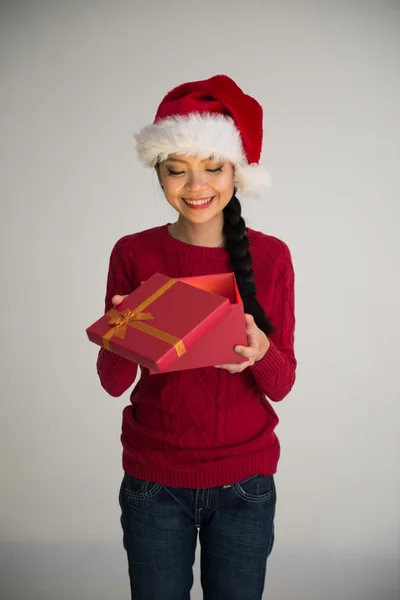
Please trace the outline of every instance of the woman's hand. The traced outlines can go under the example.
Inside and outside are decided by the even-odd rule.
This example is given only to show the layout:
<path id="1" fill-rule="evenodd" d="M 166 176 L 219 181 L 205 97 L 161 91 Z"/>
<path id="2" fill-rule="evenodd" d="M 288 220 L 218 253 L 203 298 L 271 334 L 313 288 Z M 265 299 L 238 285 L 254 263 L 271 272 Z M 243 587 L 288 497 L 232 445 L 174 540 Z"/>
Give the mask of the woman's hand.
<path id="1" fill-rule="evenodd" d="M 115 307 L 122 303 L 123 301 L 127 296 L 128 295 L 114 295 L 112 298 L 112 303 L 114 307 Z"/>
<path id="2" fill-rule="evenodd" d="M 264 357 L 270 346 L 270 341 L 263 331 L 260 330 L 255 323 L 252 315 L 246 314 L 245 315 L 246 330 L 248 345 L 247 347 L 239 346 L 235 347 L 235 351 L 240 355 L 249 359 L 243 362 L 221 365 L 216 365 L 217 368 L 222 368 L 227 370 L 231 373 L 239 373 Z"/>

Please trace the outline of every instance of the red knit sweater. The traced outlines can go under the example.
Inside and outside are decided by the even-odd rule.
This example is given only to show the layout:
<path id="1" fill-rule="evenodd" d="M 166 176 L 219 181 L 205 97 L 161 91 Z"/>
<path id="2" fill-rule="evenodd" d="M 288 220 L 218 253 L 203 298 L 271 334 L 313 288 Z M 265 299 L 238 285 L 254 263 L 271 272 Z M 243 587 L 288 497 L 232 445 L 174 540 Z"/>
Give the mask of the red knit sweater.
<path id="1" fill-rule="evenodd" d="M 257 298 L 278 330 L 270 337 L 271 345 L 264 358 L 239 374 L 230 374 L 227 370 L 211 367 L 150 376 L 146 369 L 142 369 L 139 381 L 131 393 L 131 404 L 124 409 L 121 440 L 123 447 L 123 469 L 138 478 L 174 487 L 201 488 L 229 484 L 259 473 L 268 475 L 275 473 L 280 453 L 279 443 L 274 431 L 279 419 L 268 400 L 280 401 L 290 392 L 295 380 L 296 359 L 294 353 L 294 275 L 289 249 L 281 240 L 249 229 L 248 233 L 257 289 Z M 165 225 L 123 237 L 117 242 L 111 253 L 105 305 L 106 311 L 112 307 L 111 298 L 116 294 L 128 294 L 157 271 L 174 278 L 232 271 L 229 256 L 224 248 L 211 248 L 189 245 L 173 238 Z M 137 374 L 137 365 L 101 348 L 98 358 L 97 367 L 102 386 L 111 396 L 120 396 L 133 385 Z"/>

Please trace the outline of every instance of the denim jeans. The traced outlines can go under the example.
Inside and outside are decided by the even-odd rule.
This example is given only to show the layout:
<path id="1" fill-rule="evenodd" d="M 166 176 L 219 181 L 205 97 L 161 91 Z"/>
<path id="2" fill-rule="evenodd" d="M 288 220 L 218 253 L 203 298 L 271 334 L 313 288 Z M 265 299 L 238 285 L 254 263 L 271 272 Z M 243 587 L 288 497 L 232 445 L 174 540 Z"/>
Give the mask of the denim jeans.
<path id="1" fill-rule="evenodd" d="M 205 600 L 261 600 L 265 582 L 266 564 L 274 542 L 274 523 L 276 494 L 273 476 L 256 475 L 244 481 L 228 486 L 196 490 L 168 487 L 140 480 L 126 474 L 122 482 L 120 493 L 121 519 L 124 544 L 127 554 L 132 600 L 189 600 L 193 581 L 193 566 L 198 533 L 201 547 L 201 583 Z"/>

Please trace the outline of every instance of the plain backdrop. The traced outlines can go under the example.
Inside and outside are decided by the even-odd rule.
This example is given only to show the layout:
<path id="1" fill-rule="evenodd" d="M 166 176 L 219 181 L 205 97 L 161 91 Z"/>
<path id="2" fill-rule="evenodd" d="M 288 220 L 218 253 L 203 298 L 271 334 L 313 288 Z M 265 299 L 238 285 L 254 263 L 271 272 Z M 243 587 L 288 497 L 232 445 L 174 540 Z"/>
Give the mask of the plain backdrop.
<path id="1" fill-rule="evenodd" d="M 161 97 L 175 85 L 225 72 L 264 106 L 265 130 L 263 161 L 272 175 L 272 190 L 260 200 L 242 200 L 248 225 L 283 239 L 291 248 L 296 274 L 296 350 L 299 363 L 296 387 L 277 407 L 282 454 L 277 477 L 278 499 L 275 548 L 270 560 L 265 597 L 271 600 L 394 600 L 399 598 L 399 460 L 400 280 L 399 209 L 400 3 L 396 1 L 225 1 L 5 1 L 0 2 L 1 275 L 0 600 L 128 600 L 128 575 L 119 522 L 118 494 L 121 476 L 120 415 L 130 396 L 111 398 L 101 389 L 95 370 L 97 347 L 87 342 L 85 328 L 102 314 L 109 255 L 114 242 L 123 235 L 175 219 L 160 191 L 153 173 L 142 168 L 135 155 L 133 133 L 152 120 Z M 193 599 L 201 598 L 197 563 Z"/>

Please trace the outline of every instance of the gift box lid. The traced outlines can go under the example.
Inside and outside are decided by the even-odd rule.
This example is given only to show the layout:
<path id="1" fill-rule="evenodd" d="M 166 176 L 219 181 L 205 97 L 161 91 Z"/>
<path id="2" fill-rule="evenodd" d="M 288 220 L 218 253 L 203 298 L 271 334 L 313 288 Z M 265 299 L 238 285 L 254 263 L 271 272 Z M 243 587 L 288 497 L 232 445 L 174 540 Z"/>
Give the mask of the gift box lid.
<path id="1" fill-rule="evenodd" d="M 116 308 L 107 313 L 86 330 L 90 340 L 153 371 L 161 372 L 171 365 L 190 348 L 208 331 L 222 320 L 231 311 L 231 305 L 228 299 L 213 293 L 197 288 L 178 280 L 156 273 L 133 292 Z"/>
<path id="2" fill-rule="evenodd" d="M 243 302 L 238 289 L 234 273 L 213 274 L 179 278 L 183 282 L 212 293 L 227 298 L 231 305 L 231 311 L 214 327 L 208 331 L 177 361 L 167 368 L 166 372 L 203 368 L 224 364 L 245 362 L 247 359 L 235 352 L 234 348 L 238 345 L 247 346 L 248 341 L 246 331 Z M 159 375 L 151 370 L 150 375 Z"/>

